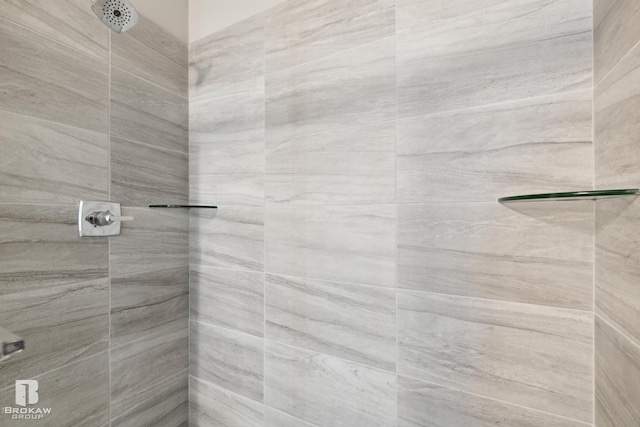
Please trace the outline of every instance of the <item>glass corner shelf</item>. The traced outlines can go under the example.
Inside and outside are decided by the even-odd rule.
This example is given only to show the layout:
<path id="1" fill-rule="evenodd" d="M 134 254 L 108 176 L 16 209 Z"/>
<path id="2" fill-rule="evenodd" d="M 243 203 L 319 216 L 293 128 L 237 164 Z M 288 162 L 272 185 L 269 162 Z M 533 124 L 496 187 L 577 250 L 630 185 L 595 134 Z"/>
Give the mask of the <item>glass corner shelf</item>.
<path id="1" fill-rule="evenodd" d="M 566 200 L 595 200 L 609 198 L 627 197 L 640 195 L 640 189 L 614 189 L 610 190 L 601 190 L 579 191 L 571 192 L 549 193 L 522 195 L 498 198 L 498 202 L 503 203 L 507 202 L 528 201 L 540 201 L 547 200 L 551 201 Z"/>
<path id="2" fill-rule="evenodd" d="M 161 205 L 149 205 L 149 208 L 158 208 L 181 209 L 215 209 L 219 208 L 217 206 L 209 205 L 189 205 L 167 204 L 163 204 Z"/>

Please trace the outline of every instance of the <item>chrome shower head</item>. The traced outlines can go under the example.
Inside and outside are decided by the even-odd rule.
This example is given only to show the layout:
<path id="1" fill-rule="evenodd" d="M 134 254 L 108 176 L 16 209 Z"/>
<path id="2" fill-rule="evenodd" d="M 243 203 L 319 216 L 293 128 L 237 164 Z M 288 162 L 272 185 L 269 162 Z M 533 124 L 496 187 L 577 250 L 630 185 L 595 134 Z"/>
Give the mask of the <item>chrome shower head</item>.
<path id="1" fill-rule="evenodd" d="M 105 24 L 115 32 L 119 33 L 128 31 L 130 29 L 138 22 L 139 16 L 137 12 L 128 0 L 93 0 L 92 10 Z"/>

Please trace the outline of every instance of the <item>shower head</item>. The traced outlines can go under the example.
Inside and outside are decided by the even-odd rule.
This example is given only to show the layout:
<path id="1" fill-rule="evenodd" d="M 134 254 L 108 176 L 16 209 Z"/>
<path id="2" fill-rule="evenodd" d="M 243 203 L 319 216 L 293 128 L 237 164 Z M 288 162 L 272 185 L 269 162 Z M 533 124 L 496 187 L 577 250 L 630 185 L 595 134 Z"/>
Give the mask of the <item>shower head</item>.
<path id="1" fill-rule="evenodd" d="M 110 28 L 115 32 L 119 33 L 128 31 L 130 29 L 139 21 L 139 15 L 135 9 L 128 0 L 93 0 L 92 8 L 95 14 Z"/>

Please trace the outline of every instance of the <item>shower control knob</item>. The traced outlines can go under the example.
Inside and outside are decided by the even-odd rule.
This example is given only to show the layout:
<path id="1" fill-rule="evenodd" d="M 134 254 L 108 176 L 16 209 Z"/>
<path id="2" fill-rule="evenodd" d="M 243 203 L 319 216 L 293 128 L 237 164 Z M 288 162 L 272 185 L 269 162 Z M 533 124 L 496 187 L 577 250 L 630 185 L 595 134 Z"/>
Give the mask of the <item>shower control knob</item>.
<path id="1" fill-rule="evenodd" d="M 123 216 L 115 215 L 108 211 L 106 212 L 94 212 L 86 216 L 85 220 L 94 226 L 93 227 L 110 225 L 117 221 L 124 222 L 129 222 L 134 220 L 134 217 L 128 216 Z"/>

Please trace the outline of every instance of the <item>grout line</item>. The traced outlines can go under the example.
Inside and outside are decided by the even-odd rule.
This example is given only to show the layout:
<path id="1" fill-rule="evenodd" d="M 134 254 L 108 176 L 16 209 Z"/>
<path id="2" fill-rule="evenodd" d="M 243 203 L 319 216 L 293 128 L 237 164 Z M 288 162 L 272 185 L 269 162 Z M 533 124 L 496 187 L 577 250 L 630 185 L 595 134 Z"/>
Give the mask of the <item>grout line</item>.
<path id="1" fill-rule="evenodd" d="M 558 414 L 530 407 L 516 403 L 507 401 L 489 396 L 453 387 L 428 380 L 421 379 L 410 375 L 400 374 L 400 376 L 423 383 L 430 384 L 450 390 L 469 395 L 475 396 L 480 398 L 499 402 L 507 405 L 521 408 L 540 413 L 546 414 L 563 419 L 578 422 L 583 424 L 586 426 L 592 426 L 588 421 L 583 421 Z"/>
<path id="2" fill-rule="evenodd" d="M 394 94 L 395 98 L 394 119 L 394 195 L 395 217 L 394 267 L 395 273 L 395 340 L 395 358 L 394 362 L 395 372 L 395 422 L 397 426 L 400 420 L 399 405 L 399 380 L 398 376 L 399 358 L 399 332 L 398 287 L 398 252 L 399 209 L 398 200 L 398 103 L 398 79 L 397 30 L 398 26 L 397 15 L 397 7 L 394 7 Z M 397 2 L 394 6 L 397 6 Z"/>
<path id="3" fill-rule="evenodd" d="M 592 310 L 588 309 L 578 309 L 565 307 L 544 305 L 545 304 L 537 304 L 525 302 L 505 300 L 501 300 L 488 298 L 451 294 L 447 294 L 438 292 L 399 288 L 401 292 L 411 294 L 431 294 L 445 297 L 460 298 L 471 300 L 476 300 L 493 302 L 534 307 L 545 308 L 554 310 L 574 312 L 578 314 L 593 314 Z"/>
<path id="4" fill-rule="evenodd" d="M 108 259 L 109 265 L 108 269 L 109 273 L 108 304 L 109 309 L 108 316 L 109 327 L 108 330 L 108 353 L 109 375 L 109 426 L 111 426 L 112 420 L 112 399 L 113 391 L 112 368 L 111 347 L 112 349 L 111 334 L 111 309 L 112 297 L 111 293 L 112 271 L 112 238 L 108 236 Z M 111 82 L 112 78 L 111 67 L 111 42 L 112 32 L 108 29 L 108 92 L 108 114 L 107 121 L 108 143 L 108 200 L 111 201 L 112 164 L 111 123 Z"/>
<path id="5" fill-rule="evenodd" d="M 167 148 L 139 141 L 129 139 L 125 138 L 115 135 L 110 135 L 110 142 L 112 137 L 124 141 L 138 145 L 140 145 L 163 152 L 170 154 L 176 154 L 189 155 L 188 151 L 181 151 Z"/>
<path id="6" fill-rule="evenodd" d="M 160 84 L 147 79 L 138 75 L 134 73 L 117 66 L 112 65 L 110 66 L 119 71 L 127 74 L 143 81 L 165 91 L 177 96 L 189 102 L 189 92 L 187 87 L 187 95 L 181 94 Z M 188 67 L 187 70 L 188 73 Z"/>
<path id="7" fill-rule="evenodd" d="M 267 99 L 266 88 L 267 73 L 266 68 L 266 18 L 262 21 L 263 37 L 263 67 L 262 74 L 263 114 L 263 132 L 262 137 L 263 161 L 262 176 L 263 180 L 262 185 L 263 192 L 262 209 L 262 223 L 263 221 L 262 234 L 263 239 L 262 268 L 263 296 L 263 325 L 262 338 L 263 351 L 262 380 L 263 384 L 262 393 L 262 400 L 263 406 L 266 406 L 266 374 L 265 376 L 267 362 L 266 355 L 266 314 L 267 316 L 266 301 L 267 296 L 266 287 L 266 272 L 267 268 L 266 263 L 266 221 L 267 217 L 266 210 L 267 153 L 266 134 Z M 265 414 L 263 409 L 263 426 L 265 423 Z"/>
<path id="8" fill-rule="evenodd" d="M 596 223 L 597 217 L 597 202 L 593 204 L 592 213 L 593 217 L 592 238 L 592 311 L 593 315 L 592 332 L 592 388 L 591 392 L 592 402 L 592 423 L 595 427 L 596 421 L 596 373 L 595 369 L 596 359 L 595 318 L 596 304 L 596 247 L 597 243 L 596 232 L 597 227 Z M 592 145 L 591 149 L 592 155 L 592 189 L 596 189 L 596 146 L 595 123 L 595 88 L 596 84 L 595 79 L 595 17 L 593 11 L 593 2 L 592 7 L 591 42 L 592 46 L 591 99 L 591 127 Z"/>

